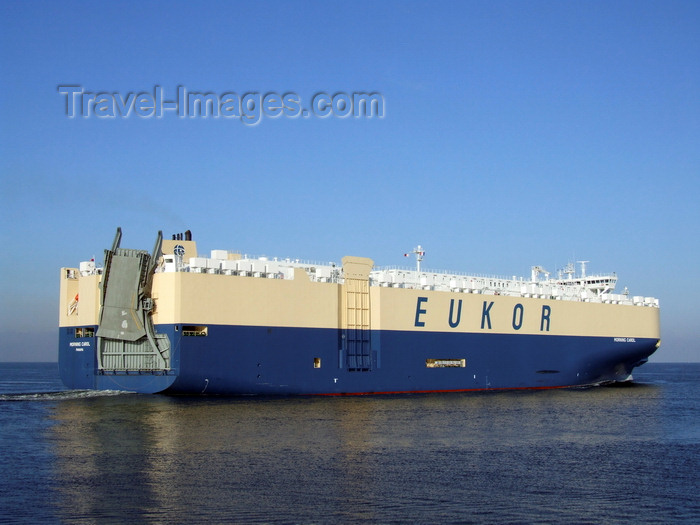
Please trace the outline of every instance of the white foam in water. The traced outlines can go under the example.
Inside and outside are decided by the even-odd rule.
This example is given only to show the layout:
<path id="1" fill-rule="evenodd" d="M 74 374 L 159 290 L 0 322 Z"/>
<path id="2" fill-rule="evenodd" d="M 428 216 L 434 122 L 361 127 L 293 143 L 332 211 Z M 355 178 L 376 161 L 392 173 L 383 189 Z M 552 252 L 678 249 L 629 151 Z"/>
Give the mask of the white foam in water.
<path id="1" fill-rule="evenodd" d="M 130 395 L 134 392 L 130 392 L 111 390 L 70 390 L 66 391 L 31 393 L 7 394 L 0 395 L 0 401 L 58 401 L 76 399 L 81 399 L 105 397 L 123 395 Z"/>

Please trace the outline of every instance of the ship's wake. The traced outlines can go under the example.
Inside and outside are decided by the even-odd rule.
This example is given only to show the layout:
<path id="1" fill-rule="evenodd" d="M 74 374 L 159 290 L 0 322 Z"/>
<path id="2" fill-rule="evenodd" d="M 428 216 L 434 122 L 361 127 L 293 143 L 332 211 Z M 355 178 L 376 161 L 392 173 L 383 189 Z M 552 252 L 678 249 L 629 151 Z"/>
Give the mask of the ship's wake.
<path id="1" fill-rule="evenodd" d="M 84 399 L 106 397 L 124 395 L 131 395 L 134 393 L 114 390 L 67 390 L 65 391 L 25 393 L 18 393 L 0 394 L 0 402 L 11 401 L 58 401 L 78 399 Z"/>

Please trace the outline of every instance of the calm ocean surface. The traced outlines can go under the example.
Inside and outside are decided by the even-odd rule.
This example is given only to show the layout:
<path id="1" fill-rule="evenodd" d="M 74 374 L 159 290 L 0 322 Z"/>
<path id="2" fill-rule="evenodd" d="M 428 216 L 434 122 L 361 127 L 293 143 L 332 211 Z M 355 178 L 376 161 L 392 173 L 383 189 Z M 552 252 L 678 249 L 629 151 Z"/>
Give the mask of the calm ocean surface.
<path id="1" fill-rule="evenodd" d="M 200 398 L 66 391 L 59 382 L 56 364 L 0 364 L 0 523 L 352 523 L 700 523 L 700 364 L 648 364 L 637 370 L 632 386 L 548 391 L 325 398 Z"/>

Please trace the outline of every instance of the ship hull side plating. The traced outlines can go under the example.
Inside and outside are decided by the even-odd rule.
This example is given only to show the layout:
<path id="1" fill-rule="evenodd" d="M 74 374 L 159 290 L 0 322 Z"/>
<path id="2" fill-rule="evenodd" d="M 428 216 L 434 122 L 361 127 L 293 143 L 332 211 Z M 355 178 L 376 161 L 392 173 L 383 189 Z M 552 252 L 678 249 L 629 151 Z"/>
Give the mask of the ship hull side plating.
<path id="1" fill-rule="evenodd" d="M 64 385 L 69 388 L 80 390 L 103 390 L 126 391 L 144 393 L 160 393 L 170 387 L 176 378 L 176 369 L 148 371 L 104 370 L 99 369 L 97 356 L 98 338 L 94 336 L 88 337 L 81 337 L 76 335 L 76 329 L 72 327 L 61 327 L 59 331 L 59 351 L 58 356 L 59 374 Z M 97 330 L 97 325 L 81 328 L 88 329 L 94 334 Z"/>
<path id="2" fill-rule="evenodd" d="M 174 342 L 173 369 L 167 373 L 124 373 L 97 371 L 94 341 L 73 338 L 68 330 L 61 330 L 61 375 L 65 384 L 71 388 L 133 391 L 147 393 L 245 395 L 330 395 L 461 391 L 500 389 L 536 389 L 581 386 L 626 380 L 634 367 L 640 365 L 656 348 L 658 339 L 639 338 L 621 343 L 607 337 L 557 336 L 399 331 L 372 331 L 373 348 L 371 371 L 349 371 L 342 345 L 342 331 L 335 329 L 210 325 L 206 337 L 184 337 L 179 325 L 157 326 L 159 332 L 168 334 Z M 433 368 L 426 366 L 427 360 L 464 360 L 464 366 Z M 77 341 L 86 346 L 70 346 Z"/>
<path id="3" fill-rule="evenodd" d="M 373 348 L 371 371 L 349 371 L 340 331 L 329 329 L 210 326 L 208 336 L 200 338 L 181 337 L 177 349 L 180 373 L 167 392 L 175 393 L 293 395 L 302 394 L 354 394 L 552 388 L 587 385 L 626 380 L 635 366 L 643 362 L 656 349 L 657 339 L 637 339 L 633 342 L 617 343 L 605 337 L 529 336 L 505 334 L 469 334 L 372 331 Z M 464 366 L 433 368 L 427 366 L 428 360 L 464 361 Z"/>

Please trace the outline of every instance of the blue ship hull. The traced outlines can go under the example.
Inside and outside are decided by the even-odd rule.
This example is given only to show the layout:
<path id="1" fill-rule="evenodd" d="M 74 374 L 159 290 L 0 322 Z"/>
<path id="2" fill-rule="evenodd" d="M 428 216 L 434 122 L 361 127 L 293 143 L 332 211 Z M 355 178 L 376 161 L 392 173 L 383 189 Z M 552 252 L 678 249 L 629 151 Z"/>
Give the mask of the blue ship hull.
<path id="1" fill-rule="evenodd" d="M 147 393 L 226 395 L 333 395 L 464 391 L 502 389 L 535 389 L 580 386 L 627 380 L 633 368 L 644 363 L 659 345 L 657 338 L 639 338 L 620 341 L 610 337 L 398 331 L 370 331 L 371 353 L 361 367 L 352 368 L 354 362 L 343 347 L 343 330 L 333 329 L 209 325 L 208 335 L 200 337 L 183 336 L 180 325 L 156 325 L 158 333 L 167 334 L 171 342 L 171 365 L 168 371 L 139 371 L 99 370 L 96 354 L 97 337 L 76 338 L 74 329 L 61 327 L 59 337 L 59 367 L 62 380 L 67 387 L 77 389 L 123 390 Z M 464 360 L 463 366 L 433 368 L 426 366 L 427 360 Z"/>

